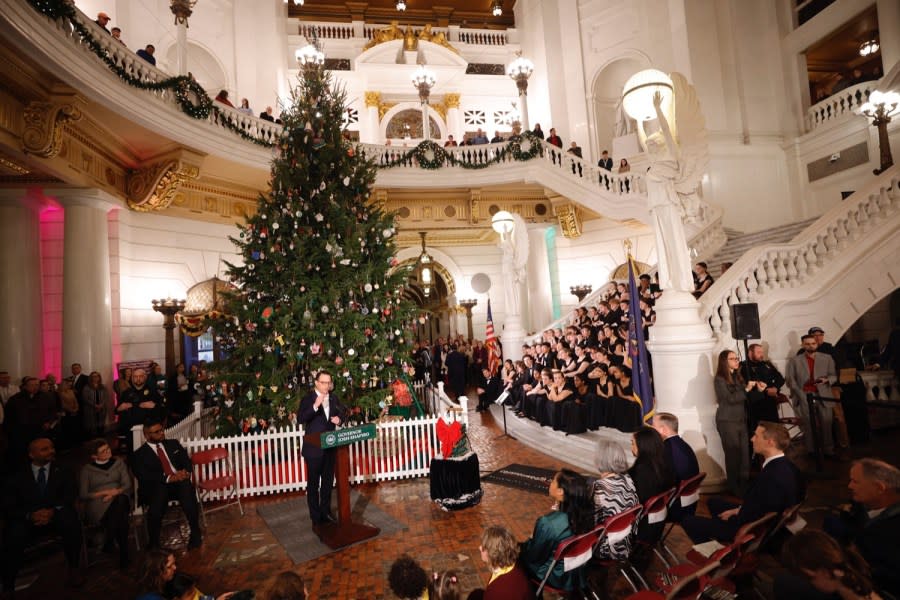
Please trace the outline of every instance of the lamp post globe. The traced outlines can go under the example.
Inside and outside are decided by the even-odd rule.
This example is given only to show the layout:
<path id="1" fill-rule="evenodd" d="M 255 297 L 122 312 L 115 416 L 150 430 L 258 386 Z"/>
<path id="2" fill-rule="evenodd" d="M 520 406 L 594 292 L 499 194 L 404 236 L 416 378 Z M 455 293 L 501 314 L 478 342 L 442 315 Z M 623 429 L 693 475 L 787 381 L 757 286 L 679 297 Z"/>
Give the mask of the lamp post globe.
<path id="1" fill-rule="evenodd" d="M 623 107 L 629 116 L 638 121 L 645 121 L 652 120 L 657 118 L 653 103 L 654 94 L 658 92 L 662 95 L 664 111 L 672 101 L 674 87 L 671 78 L 664 72 L 654 69 L 646 69 L 635 74 L 626 82 L 623 91 Z"/>
<path id="2" fill-rule="evenodd" d="M 503 236 L 507 235 L 513 231 L 515 224 L 512 214 L 507 211 L 499 211 L 492 216 L 492 226 L 493 230 Z"/>

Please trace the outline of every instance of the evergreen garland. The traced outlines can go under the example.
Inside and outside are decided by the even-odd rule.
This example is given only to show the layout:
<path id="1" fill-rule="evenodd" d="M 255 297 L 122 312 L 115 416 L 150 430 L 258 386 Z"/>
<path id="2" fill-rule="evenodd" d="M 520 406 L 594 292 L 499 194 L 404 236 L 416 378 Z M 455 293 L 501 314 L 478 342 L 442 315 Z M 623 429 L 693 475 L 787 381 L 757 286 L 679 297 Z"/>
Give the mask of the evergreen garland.
<path id="1" fill-rule="evenodd" d="M 385 160 L 379 163 L 379 168 L 391 168 L 416 164 L 423 169 L 435 170 L 445 166 L 456 166 L 470 170 L 483 169 L 511 158 L 516 161 L 527 161 L 540 156 L 542 148 L 541 140 L 530 132 L 526 132 L 521 135 L 512 137 L 504 146 L 491 148 L 493 155 L 490 159 L 483 162 L 474 162 L 459 158 L 431 140 L 424 140 L 416 146 L 403 154 L 391 159 Z M 471 152 L 483 152 L 488 151 L 481 146 L 465 146 L 464 154 L 469 148 Z"/>

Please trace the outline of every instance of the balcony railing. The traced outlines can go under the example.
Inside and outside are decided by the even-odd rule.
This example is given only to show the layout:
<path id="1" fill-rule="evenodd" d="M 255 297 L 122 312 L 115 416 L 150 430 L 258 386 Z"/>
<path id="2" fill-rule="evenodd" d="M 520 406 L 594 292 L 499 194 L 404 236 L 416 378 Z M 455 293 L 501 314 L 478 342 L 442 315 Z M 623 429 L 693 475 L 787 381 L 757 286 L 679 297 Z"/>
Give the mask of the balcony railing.
<path id="1" fill-rule="evenodd" d="M 509 43 L 509 33 L 503 30 L 439 27 L 431 27 L 432 35 L 443 34 L 449 43 L 456 44 L 463 44 L 485 46 L 503 46 Z M 303 21 L 298 24 L 298 34 L 309 39 L 315 37 L 326 40 L 351 40 L 357 38 L 355 24 Z M 362 34 L 360 38 L 368 41 L 373 39 L 377 32 L 390 26 L 386 24 L 367 24 L 362 25 Z M 418 36 L 422 30 L 423 26 L 412 26 L 413 35 Z"/>
<path id="2" fill-rule="evenodd" d="M 870 93 L 877 88 L 879 82 L 875 80 L 860 83 L 849 87 L 834 94 L 810 107 L 807 112 L 806 131 L 810 132 L 826 123 L 854 113 L 861 105 L 867 101 Z"/>

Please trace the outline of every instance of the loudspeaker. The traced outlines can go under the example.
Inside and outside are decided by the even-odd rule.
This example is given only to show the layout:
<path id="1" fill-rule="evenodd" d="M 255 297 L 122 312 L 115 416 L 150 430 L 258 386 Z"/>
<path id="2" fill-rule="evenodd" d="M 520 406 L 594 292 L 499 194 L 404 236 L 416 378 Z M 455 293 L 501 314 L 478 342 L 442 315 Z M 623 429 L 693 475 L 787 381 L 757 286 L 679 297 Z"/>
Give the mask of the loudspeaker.
<path id="1" fill-rule="evenodd" d="M 744 303 L 730 305 L 730 311 L 731 331 L 733 339 L 761 339 L 760 323 L 757 303 Z"/>

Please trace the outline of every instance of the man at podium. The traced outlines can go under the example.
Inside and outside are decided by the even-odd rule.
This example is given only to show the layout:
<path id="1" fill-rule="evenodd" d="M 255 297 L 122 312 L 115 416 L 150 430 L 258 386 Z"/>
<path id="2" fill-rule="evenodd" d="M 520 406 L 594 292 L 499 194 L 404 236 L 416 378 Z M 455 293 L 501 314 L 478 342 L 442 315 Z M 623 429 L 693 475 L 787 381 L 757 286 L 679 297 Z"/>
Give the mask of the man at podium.
<path id="1" fill-rule="evenodd" d="M 324 450 L 312 444 L 304 443 L 302 449 L 302 455 L 306 461 L 308 474 L 307 497 L 310 517 L 314 526 L 337 521 L 330 510 L 334 474 L 336 449 L 332 448 Z M 301 399 L 298 414 L 298 419 L 307 434 L 334 431 L 343 421 L 346 410 L 331 391 L 332 385 L 332 375 L 324 369 L 317 374 L 314 384 L 314 389 Z"/>

